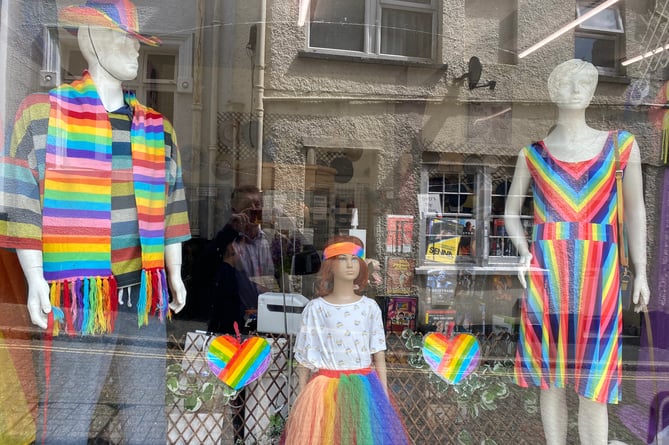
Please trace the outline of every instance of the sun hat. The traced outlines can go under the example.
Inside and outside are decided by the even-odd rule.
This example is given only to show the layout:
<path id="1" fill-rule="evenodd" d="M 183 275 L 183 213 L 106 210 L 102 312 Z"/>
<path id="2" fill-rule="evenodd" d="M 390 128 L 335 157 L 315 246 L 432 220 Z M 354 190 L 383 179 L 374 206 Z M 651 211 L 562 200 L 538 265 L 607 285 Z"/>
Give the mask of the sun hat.
<path id="1" fill-rule="evenodd" d="M 151 46 L 158 46 L 161 42 L 159 38 L 154 36 L 145 36 L 139 33 L 139 24 L 136 6 L 129 0 L 87 0 L 83 6 L 72 5 L 62 8 L 59 12 L 59 23 L 66 28 L 84 26 L 96 26 L 126 32 L 140 41 Z"/>

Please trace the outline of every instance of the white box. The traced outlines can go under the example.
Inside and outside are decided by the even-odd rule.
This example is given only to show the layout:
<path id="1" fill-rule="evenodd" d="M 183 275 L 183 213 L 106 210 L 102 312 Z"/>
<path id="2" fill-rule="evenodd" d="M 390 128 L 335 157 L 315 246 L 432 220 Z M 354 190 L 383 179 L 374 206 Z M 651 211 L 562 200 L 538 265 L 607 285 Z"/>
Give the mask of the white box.
<path id="1" fill-rule="evenodd" d="M 259 295 L 258 300 L 257 329 L 258 333 L 291 334 L 296 334 L 300 328 L 302 311 L 309 300 L 301 294 L 268 292 Z"/>

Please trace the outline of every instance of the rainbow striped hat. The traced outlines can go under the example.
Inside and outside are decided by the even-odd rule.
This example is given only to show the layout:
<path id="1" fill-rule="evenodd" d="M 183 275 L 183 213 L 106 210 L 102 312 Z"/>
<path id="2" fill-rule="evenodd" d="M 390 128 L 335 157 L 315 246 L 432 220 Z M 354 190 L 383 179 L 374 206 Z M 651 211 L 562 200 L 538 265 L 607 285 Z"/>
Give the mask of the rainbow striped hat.
<path id="1" fill-rule="evenodd" d="M 102 27 L 124 32 L 129 34 L 141 42 L 151 46 L 158 46 L 161 42 L 159 38 L 154 36 L 145 36 L 139 33 L 139 24 L 136 6 L 129 0 L 87 0 L 84 6 L 77 6 L 73 5 L 62 8 L 59 12 L 59 21 L 62 26 L 66 27 L 93 26 Z"/>

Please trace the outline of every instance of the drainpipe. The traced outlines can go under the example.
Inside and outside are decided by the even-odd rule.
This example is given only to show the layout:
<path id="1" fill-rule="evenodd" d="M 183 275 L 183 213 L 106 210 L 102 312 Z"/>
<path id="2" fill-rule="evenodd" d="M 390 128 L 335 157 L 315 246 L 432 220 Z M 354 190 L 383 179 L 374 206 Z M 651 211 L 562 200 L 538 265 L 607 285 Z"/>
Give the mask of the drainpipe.
<path id="1" fill-rule="evenodd" d="M 219 78 L 218 71 L 220 63 L 220 51 L 219 46 L 222 23 L 220 19 L 220 0 L 214 0 L 214 8 L 212 26 L 211 86 L 209 92 L 210 97 L 209 116 L 209 132 L 208 159 L 207 216 L 207 239 L 213 239 L 215 232 L 215 215 L 216 181 L 217 137 L 217 117 L 219 101 Z"/>
<path id="2" fill-rule="evenodd" d="M 266 28 L 267 0 L 260 0 L 260 14 L 257 41 L 257 74 L 255 87 L 256 89 L 256 99 L 257 133 L 256 138 L 257 152 L 256 185 L 262 191 L 263 136 L 264 128 L 264 85 L 265 63 L 265 42 Z"/>
<path id="3" fill-rule="evenodd" d="M 190 170 L 191 180 L 191 185 L 195 187 L 195 194 L 189 195 L 195 198 L 190 201 L 192 231 L 194 236 L 200 236 L 201 234 L 199 191 L 201 183 L 201 174 L 200 170 L 201 166 L 202 146 L 202 114 L 203 109 L 202 102 L 202 59 L 203 37 L 205 10 L 204 0 L 198 0 L 197 5 L 198 16 L 195 35 L 194 46 L 193 75 L 192 131 L 192 153 Z"/>

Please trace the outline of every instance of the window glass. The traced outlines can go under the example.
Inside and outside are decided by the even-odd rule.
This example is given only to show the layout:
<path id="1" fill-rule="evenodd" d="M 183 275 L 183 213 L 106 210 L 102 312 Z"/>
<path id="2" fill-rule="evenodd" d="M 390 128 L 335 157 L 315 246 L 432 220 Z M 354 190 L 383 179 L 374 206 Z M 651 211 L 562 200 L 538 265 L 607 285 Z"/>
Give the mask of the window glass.
<path id="1" fill-rule="evenodd" d="M 606 36 L 595 36 L 577 35 L 575 38 L 575 57 L 581 59 L 588 61 L 599 67 L 615 70 L 617 64 L 616 47 L 617 49 L 616 39 Z"/>
<path id="2" fill-rule="evenodd" d="M 176 67 L 177 69 L 176 58 L 174 55 L 159 54 L 149 54 L 146 59 L 147 61 L 146 75 L 147 81 L 174 81 L 176 78 Z"/>
<path id="3" fill-rule="evenodd" d="M 335 2 L 319 2 L 312 9 L 309 43 L 310 47 L 340 49 L 354 51 L 364 51 L 365 21 L 365 2 L 354 0 L 343 0 Z"/>
<path id="4" fill-rule="evenodd" d="M 602 11 L 580 24 L 580 28 L 601 31 L 620 33 L 624 33 L 619 6 L 612 6 Z M 587 2 L 579 1 L 577 9 L 578 16 L 581 16 L 594 8 L 598 5 Z"/>
<path id="5" fill-rule="evenodd" d="M 410 57 L 427 58 L 431 58 L 432 38 L 432 15 L 423 13 L 413 13 L 408 11 L 396 10 L 388 8 L 382 8 L 382 15 L 381 40 L 381 53 L 386 54 L 401 55 Z"/>
<path id="6" fill-rule="evenodd" d="M 427 59 L 433 58 L 434 21 L 434 12 L 433 1 L 427 0 L 412 2 L 387 2 L 379 0 L 372 0 L 368 2 L 348 1 L 340 2 L 315 2 L 311 4 L 311 21 L 309 27 L 309 48 L 362 52 L 367 55 L 386 56 L 400 56 L 404 58 Z"/>
<path id="7" fill-rule="evenodd" d="M 578 25 L 574 23 L 604 0 L 49 0 L 0 1 L 0 444 L 249 444 L 356 443 L 504 445 L 550 443 L 662 443 L 669 435 L 669 417 L 661 409 L 669 392 L 669 335 L 669 131 L 669 0 L 606 1 L 608 8 Z M 322 405 L 334 414 L 323 427 L 311 409 L 331 394 L 341 394 Z M 633 291 L 650 298 L 646 309 L 633 305 Z M 621 190 L 615 178 L 617 152 L 623 173 Z M 625 253 L 636 277 L 626 280 Z M 555 421 L 566 428 L 553 438 Z M 373 413 L 348 412 L 363 406 Z"/>

